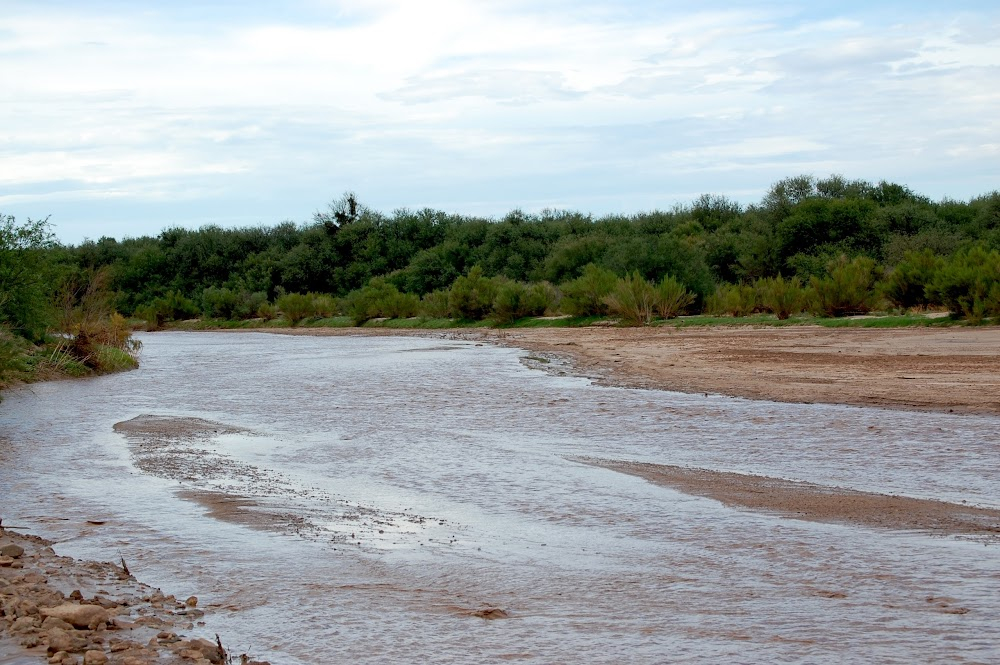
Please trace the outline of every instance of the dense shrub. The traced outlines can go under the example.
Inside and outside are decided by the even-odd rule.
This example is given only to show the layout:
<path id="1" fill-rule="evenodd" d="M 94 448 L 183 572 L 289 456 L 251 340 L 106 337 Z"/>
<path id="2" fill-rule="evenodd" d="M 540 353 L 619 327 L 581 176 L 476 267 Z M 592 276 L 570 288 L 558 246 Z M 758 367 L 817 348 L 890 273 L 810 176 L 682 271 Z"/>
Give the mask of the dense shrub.
<path id="1" fill-rule="evenodd" d="M 883 295 L 895 306 L 904 309 L 941 303 L 936 298 L 932 298 L 927 288 L 933 281 L 937 273 L 946 262 L 929 249 L 920 252 L 907 252 L 902 260 L 888 275 L 881 285 Z"/>
<path id="2" fill-rule="evenodd" d="M 449 290 L 445 289 L 441 289 L 425 294 L 421 299 L 418 311 L 421 316 L 432 318 L 445 318 L 450 316 L 449 303 Z"/>
<path id="3" fill-rule="evenodd" d="M 672 276 L 668 275 L 655 287 L 655 307 L 658 314 L 665 319 L 675 318 L 685 310 L 695 300 L 695 296 L 682 284 Z"/>
<path id="4" fill-rule="evenodd" d="M 314 315 L 314 308 L 313 299 L 309 294 L 292 293 L 281 295 L 275 302 L 276 307 L 293 326 L 301 321 Z"/>
<path id="5" fill-rule="evenodd" d="M 867 257 L 858 257 L 849 261 L 846 256 L 842 256 L 828 265 L 828 276 L 821 278 L 813 277 L 810 282 L 811 309 L 815 315 L 833 317 L 866 313 L 873 309 L 877 297 L 874 288 L 878 276 L 875 262 Z"/>
<path id="6" fill-rule="evenodd" d="M 343 308 L 346 314 L 351 318 L 355 325 L 360 325 L 369 320 L 376 318 L 408 318 L 416 315 L 420 305 L 420 298 L 414 294 L 402 293 L 384 278 L 373 278 L 368 285 L 360 289 L 353 291 L 344 298 Z"/>
<path id="7" fill-rule="evenodd" d="M 525 284 L 508 280 L 502 280 L 498 286 L 493 305 L 493 317 L 499 323 L 509 323 L 521 318 L 532 316 L 541 316 L 554 304 L 557 297 L 555 290 L 548 283 Z"/>
<path id="8" fill-rule="evenodd" d="M 1000 316 L 1000 253 L 995 250 L 989 251 L 979 245 L 964 252 L 960 252 L 947 261 L 935 274 L 933 279 L 927 288 L 928 296 L 942 302 L 955 317 L 964 317 L 975 323 L 982 322 L 986 316 L 996 317 Z"/>
<path id="9" fill-rule="evenodd" d="M 486 318 L 491 311 L 497 292 L 497 284 L 492 280 L 483 276 L 482 267 L 474 266 L 467 275 L 458 277 L 451 287 L 449 297 L 449 307 L 452 315 L 460 319 L 479 320 Z"/>
<path id="10" fill-rule="evenodd" d="M 623 325 L 635 326 L 648 324 L 652 320 L 658 298 L 657 289 L 647 281 L 637 271 L 617 280 L 615 287 L 605 299 L 611 313 L 619 317 L 620 321 Z"/>
<path id="11" fill-rule="evenodd" d="M 776 315 L 779 320 L 786 320 L 793 314 L 801 312 L 806 301 L 805 293 L 801 281 L 797 276 L 787 280 L 779 275 L 772 278 L 762 278 L 755 283 L 755 287 L 759 295 L 760 304 L 763 309 Z"/>
<path id="12" fill-rule="evenodd" d="M 724 314 L 736 317 L 746 316 L 754 312 L 758 305 L 758 295 L 757 290 L 754 286 L 747 284 L 722 284 L 717 288 L 715 293 L 707 300 L 705 310 L 711 314 Z"/>
<path id="13" fill-rule="evenodd" d="M 576 316 L 602 316 L 608 313 L 607 297 L 615 288 L 618 278 L 612 271 L 598 267 L 592 263 L 585 266 L 581 276 L 573 280 L 563 283 L 560 288 L 562 296 L 560 307 L 564 313 Z"/>

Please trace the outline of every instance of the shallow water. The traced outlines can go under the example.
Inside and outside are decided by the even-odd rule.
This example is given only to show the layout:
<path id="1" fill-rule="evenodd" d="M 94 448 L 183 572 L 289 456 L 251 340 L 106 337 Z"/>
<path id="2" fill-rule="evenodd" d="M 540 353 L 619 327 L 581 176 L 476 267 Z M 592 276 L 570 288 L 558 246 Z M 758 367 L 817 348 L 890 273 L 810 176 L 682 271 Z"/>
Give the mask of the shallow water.
<path id="1" fill-rule="evenodd" d="M 795 405 L 592 386 L 588 381 L 525 367 L 522 352 L 441 339 L 308 337 L 227 333 L 161 333 L 146 336 L 141 369 L 95 380 L 38 384 L 8 395 L 0 408 L 0 480 L 3 520 L 58 541 L 57 553 L 114 561 L 120 551 L 137 577 L 182 598 L 194 593 L 211 608 L 205 632 L 221 634 L 232 650 L 283 663 L 356 662 L 761 662 L 992 662 L 1000 658 L 1000 547 L 982 542 L 811 522 L 737 510 L 572 460 L 583 455 L 779 476 L 835 486 L 1000 507 L 1000 418 L 816 405 Z M 142 414 L 217 421 L 248 432 L 181 440 L 152 451 L 111 428 Z M 205 491 L 254 497 L 258 505 L 233 522 L 206 515 Z M 510 618 L 488 621 L 471 614 L 495 606 Z"/>

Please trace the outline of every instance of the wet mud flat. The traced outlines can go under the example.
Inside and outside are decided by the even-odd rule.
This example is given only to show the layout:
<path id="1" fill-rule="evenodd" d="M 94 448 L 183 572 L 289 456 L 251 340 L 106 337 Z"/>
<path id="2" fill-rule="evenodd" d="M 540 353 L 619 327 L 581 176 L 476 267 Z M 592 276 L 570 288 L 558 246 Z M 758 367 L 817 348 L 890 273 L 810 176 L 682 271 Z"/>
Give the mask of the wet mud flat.
<path id="1" fill-rule="evenodd" d="M 1000 510 L 933 500 L 868 492 L 771 477 L 630 461 L 598 459 L 582 457 L 576 461 L 640 477 L 654 483 L 671 487 L 688 494 L 710 498 L 732 507 L 766 512 L 801 520 L 920 532 L 937 535 L 973 537 L 1000 544 Z"/>

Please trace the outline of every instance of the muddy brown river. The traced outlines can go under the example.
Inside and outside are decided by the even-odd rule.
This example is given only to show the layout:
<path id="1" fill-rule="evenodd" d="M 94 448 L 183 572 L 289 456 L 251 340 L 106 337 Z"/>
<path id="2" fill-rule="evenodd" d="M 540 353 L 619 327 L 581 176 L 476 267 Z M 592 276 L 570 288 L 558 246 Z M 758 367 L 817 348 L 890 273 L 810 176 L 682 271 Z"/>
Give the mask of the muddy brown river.
<path id="1" fill-rule="evenodd" d="M 1000 418 L 812 404 L 790 404 L 595 386 L 558 363 L 531 360 L 528 352 L 442 339 L 394 337 L 296 337 L 261 334 L 161 333 L 145 336 L 141 369 L 86 381 L 38 384 L 11 392 L 0 406 L 0 496 L 3 520 L 55 541 L 57 553 L 114 562 L 123 555 L 134 575 L 181 598 L 196 594 L 207 610 L 205 630 L 222 634 L 231 650 L 283 664 L 418 662 L 646 663 L 687 662 L 987 663 L 1000 661 L 1000 549 L 992 516 L 1000 506 Z M 753 495 L 779 486 L 820 495 L 919 499 L 913 505 L 963 507 L 977 528 L 922 529 L 921 522 L 871 519 L 819 521 L 806 514 L 720 500 L 696 483 L 715 478 L 765 477 L 768 483 L 740 489 Z"/>

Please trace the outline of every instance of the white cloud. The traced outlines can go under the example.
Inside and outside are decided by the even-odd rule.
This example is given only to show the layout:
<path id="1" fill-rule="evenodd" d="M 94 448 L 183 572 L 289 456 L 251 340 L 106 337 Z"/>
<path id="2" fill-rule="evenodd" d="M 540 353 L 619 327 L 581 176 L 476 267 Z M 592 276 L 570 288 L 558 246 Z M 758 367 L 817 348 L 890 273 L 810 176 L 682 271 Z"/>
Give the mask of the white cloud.
<path id="1" fill-rule="evenodd" d="M 1000 172 L 982 161 L 994 158 L 1000 88 L 1000 42 L 995 37 L 1000 10 L 982 16 L 911 11 L 888 20 L 859 10 L 818 17 L 763 3 L 736 10 L 680 10 L 669 5 L 540 3 L 442 0 L 369 2 L 312 0 L 267 17 L 267 5 L 255 5 L 247 18 L 213 14 L 210 3 L 196 21 L 171 8 L 100 15 L 74 3 L 57 12 L 14 2 L 4 19 L 0 53 L 0 205 L 41 216 L 52 196 L 80 198 L 80 216 L 100 217 L 102 201 L 161 202 L 174 191 L 217 208 L 262 196 L 262 187 L 311 200 L 287 200 L 288 213 L 316 208 L 340 190 L 367 186 L 375 207 L 410 205 L 405 181 L 433 187 L 442 202 L 493 201 L 496 180 L 509 181 L 507 208 L 536 197 L 534 187 L 549 182 L 553 201 L 600 208 L 626 190 L 645 200 L 661 200 L 663 183 L 678 182 L 677 193 L 764 190 L 774 177 L 833 169 L 848 176 L 898 179 L 921 191 L 921 182 L 907 179 L 947 168 L 941 179 L 961 184 L 963 159 L 978 170 L 965 187 L 977 187 Z M 714 168 L 740 177 L 688 175 Z M 637 172 L 648 178 L 646 195 L 636 190 Z"/>

